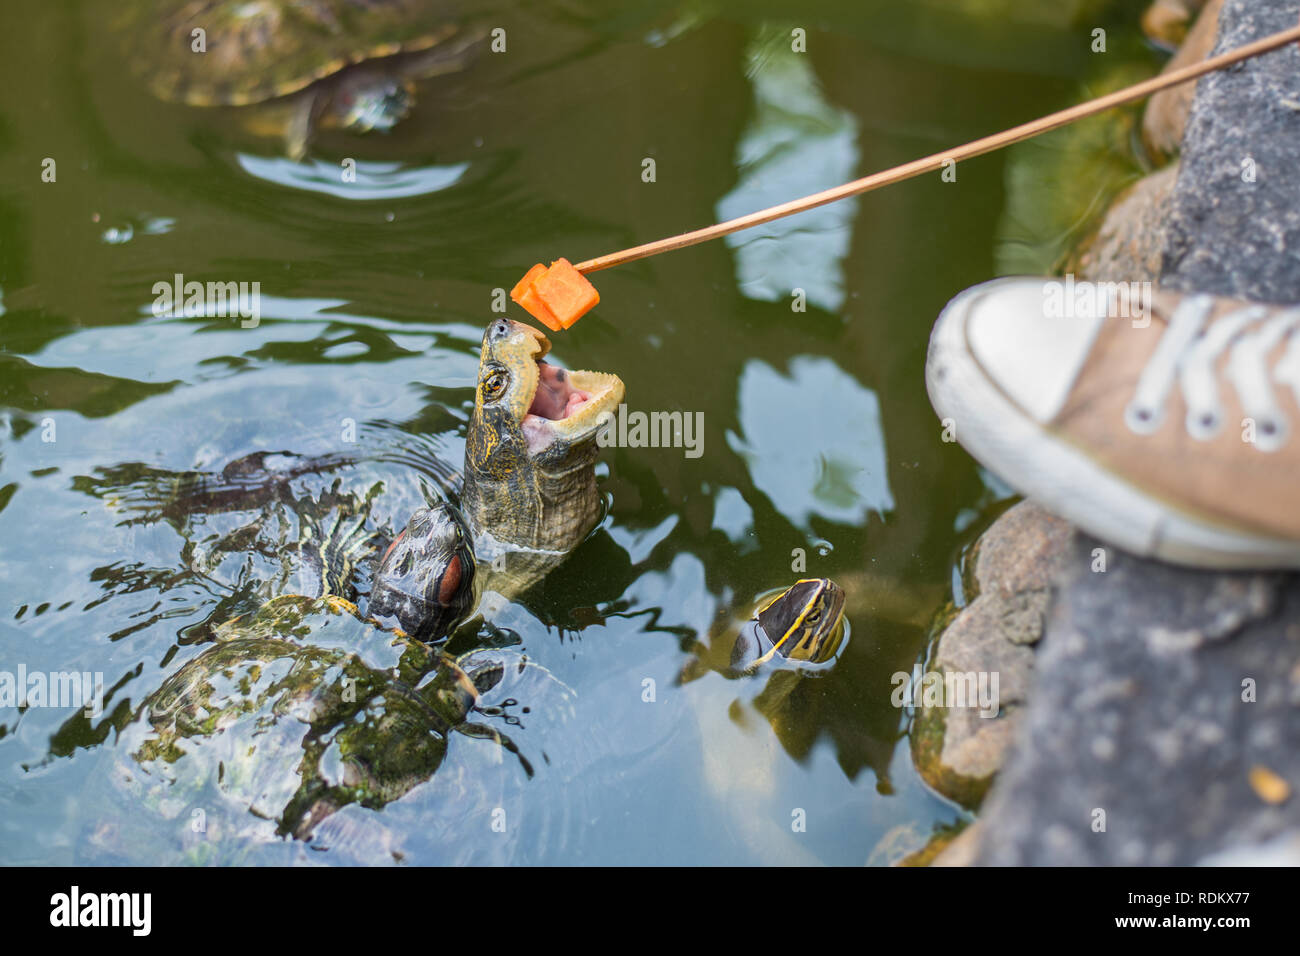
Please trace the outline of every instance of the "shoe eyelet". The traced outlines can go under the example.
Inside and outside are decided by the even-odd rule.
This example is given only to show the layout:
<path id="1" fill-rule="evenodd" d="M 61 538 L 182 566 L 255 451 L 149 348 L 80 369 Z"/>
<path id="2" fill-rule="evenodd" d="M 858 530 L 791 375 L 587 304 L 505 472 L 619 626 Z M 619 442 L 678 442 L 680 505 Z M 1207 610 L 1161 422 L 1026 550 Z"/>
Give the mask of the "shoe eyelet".
<path id="1" fill-rule="evenodd" d="M 1131 431 L 1143 435 L 1151 434 L 1159 428 L 1163 421 L 1163 410 L 1134 402 L 1130 402 L 1124 413 L 1125 422 Z"/>
<path id="2" fill-rule="evenodd" d="M 1286 421 L 1278 418 L 1268 417 L 1259 419 L 1256 425 L 1254 446 L 1261 451 L 1269 453 L 1279 450 L 1286 442 L 1289 431 Z"/>
<path id="3" fill-rule="evenodd" d="M 1186 429 L 1191 437 L 1200 441 L 1208 440 L 1216 436 L 1222 428 L 1222 417 L 1216 412 L 1207 410 L 1199 412 L 1189 412 L 1186 421 Z"/>

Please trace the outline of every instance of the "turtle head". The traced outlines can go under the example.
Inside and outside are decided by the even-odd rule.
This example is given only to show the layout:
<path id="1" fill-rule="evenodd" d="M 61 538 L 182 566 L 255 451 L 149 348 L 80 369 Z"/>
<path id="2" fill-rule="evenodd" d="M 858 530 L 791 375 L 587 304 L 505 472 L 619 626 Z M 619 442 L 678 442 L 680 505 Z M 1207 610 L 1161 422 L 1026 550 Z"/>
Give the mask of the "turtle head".
<path id="1" fill-rule="evenodd" d="M 561 552 L 575 547 L 600 517 L 594 470 L 598 451 L 597 437 L 624 398 L 624 384 L 613 373 L 566 370 L 543 360 L 551 348 L 546 336 L 530 326 L 502 317 L 491 321 L 483 335 L 474 407 L 467 430 L 463 503 L 476 531 L 489 531 L 500 541 Z"/>
<path id="2" fill-rule="evenodd" d="M 322 126 L 339 128 L 356 133 L 364 133 L 373 130 L 387 132 L 409 114 L 414 104 L 414 88 L 409 82 L 381 70 L 354 68 L 340 73 L 333 85 L 322 121 Z"/>
<path id="3" fill-rule="evenodd" d="M 592 443 L 604 421 L 604 413 L 614 413 L 625 392 L 620 377 L 611 373 L 566 370 L 543 360 L 552 346 L 547 336 L 530 326 L 501 317 L 490 323 L 483 336 L 474 412 L 469 429 L 470 453 L 476 456 L 471 465 L 484 464 L 498 448 L 535 459 L 561 459 L 570 447 Z"/>
<path id="4" fill-rule="evenodd" d="M 845 592 L 828 578 L 803 579 L 760 605 L 750 625 L 743 629 L 732 652 L 731 669 L 738 672 L 748 671 L 776 657 L 811 663 L 825 663 L 835 655 L 843 638 Z"/>
<path id="5" fill-rule="evenodd" d="M 381 623 L 394 624 L 419 641 L 434 641 L 444 636 L 468 610 L 473 598 L 474 558 L 468 531 L 461 516 L 448 504 L 440 503 L 414 513 L 401 533 L 394 539 L 381 558 L 373 580 L 368 613 Z"/>
<path id="6" fill-rule="evenodd" d="M 468 64 L 487 34 L 486 26 L 447 22 L 408 41 L 374 44 L 367 49 L 364 62 L 355 62 L 328 78 L 329 100 L 321 117 L 324 124 L 360 134 L 371 130 L 388 131 L 410 113 L 415 101 L 416 81 L 459 70 Z M 296 14 L 311 17 L 320 11 L 313 9 L 328 4 L 293 4 Z M 356 6 L 416 7 L 421 4 L 366 1 L 362 3 L 352 0 Z M 387 13 L 377 10 L 359 16 L 373 16 L 381 21 L 389 16 L 400 17 L 402 11 L 395 9 Z M 330 29 L 337 29 L 332 16 L 326 9 Z M 297 8 L 314 8 L 307 13 Z"/>

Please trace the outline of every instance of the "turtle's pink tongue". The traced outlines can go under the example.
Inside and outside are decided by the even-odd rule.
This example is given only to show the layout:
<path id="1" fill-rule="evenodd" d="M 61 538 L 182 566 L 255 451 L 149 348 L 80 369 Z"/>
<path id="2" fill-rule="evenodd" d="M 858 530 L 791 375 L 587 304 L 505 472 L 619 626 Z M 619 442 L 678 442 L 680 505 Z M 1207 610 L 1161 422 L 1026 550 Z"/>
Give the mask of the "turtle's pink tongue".
<path id="1" fill-rule="evenodd" d="M 562 369 L 544 362 L 539 362 L 539 381 L 534 399 L 527 414 L 551 420 L 563 420 L 591 398 L 588 394 L 572 386 L 568 374 Z"/>
<path id="2" fill-rule="evenodd" d="M 564 416 L 566 418 L 576 412 L 579 407 L 589 401 L 590 397 L 587 393 L 575 389 L 569 396 L 565 407 Z"/>

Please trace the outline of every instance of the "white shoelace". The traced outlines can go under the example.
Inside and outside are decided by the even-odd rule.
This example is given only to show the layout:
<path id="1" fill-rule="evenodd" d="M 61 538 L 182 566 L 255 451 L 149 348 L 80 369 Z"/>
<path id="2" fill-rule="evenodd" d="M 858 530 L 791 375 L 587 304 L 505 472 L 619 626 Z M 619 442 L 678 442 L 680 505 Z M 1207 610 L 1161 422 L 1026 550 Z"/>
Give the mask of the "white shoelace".
<path id="1" fill-rule="evenodd" d="M 1135 433 L 1150 434 L 1163 424 L 1166 403 L 1177 378 L 1187 406 L 1186 429 L 1193 438 L 1207 440 L 1217 435 L 1224 425 L 1224 408 L 1221 400 L 1216 363 L 1226 348 L 1232 347 L 1225 375 L 1239 397 L 1244 415 L 1255 422 L 1255 445 L 1262 450 L 1272 451 L 1284 445 L 1290 426 L 1276 399 L 1274 385 L 1290 386 L 1300 404 L 1300 308 L 1286 309 L 1259 325 L 1269 311 L 1265 306 L 1249 306 L 1224 316 L 1202 331 L 1213 308 L 1213 299 L 1206 294 L 1187 297 L 1176 308 L 1167 329 L 1140 376 L 1135 393 L 1125 412 L 1126 423 Z M 1267 358 L 1289 336 L 1291 342 L 1270 375 Z"/>

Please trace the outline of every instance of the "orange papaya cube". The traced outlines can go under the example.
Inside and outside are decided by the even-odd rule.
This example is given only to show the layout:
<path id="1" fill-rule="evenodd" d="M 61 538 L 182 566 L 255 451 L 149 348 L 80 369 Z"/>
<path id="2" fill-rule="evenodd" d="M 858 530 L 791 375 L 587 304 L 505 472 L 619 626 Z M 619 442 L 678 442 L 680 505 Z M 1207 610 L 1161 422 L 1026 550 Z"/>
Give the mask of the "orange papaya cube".
<path id="1" fill-rule="evenodd" d="M 547 271 L 545 266 L 540 263 L 538 263 L 531 267 L 528 271 L 514 287 L 510 293 L 510 298 L 519 304 L 524 294 L 532 285 L 536 278 L 543 274 Z"/>
<path id="2" fill-rule="evenodd" d="M 600 302 L 600 297 L 594 286 L 565 258 L 561 258 L 552 263 L 551 267 L 533 281 L 533 289 L 564 329 L 568 329 L 583 315 Z"/>
<path id="3" fill-rule="evenodd" d="M 519 304 L 541 323 L 553 331 L 561 331 L 564 327 L 557 316 L 553 314 L 551 310 L 538 294 L 535 285 L 529 287 L 517 300 Z"/>
<path id="4" fill-rule="evenodd" d="M 558 319 L 536 293 L 534 285 L 536 279 L 545 274 L 548 269 L 540 263 L 536 263 L 511 290 L 510 297 L 533 316 L 553 331 L 559 331 L 563 328 Z"/>

